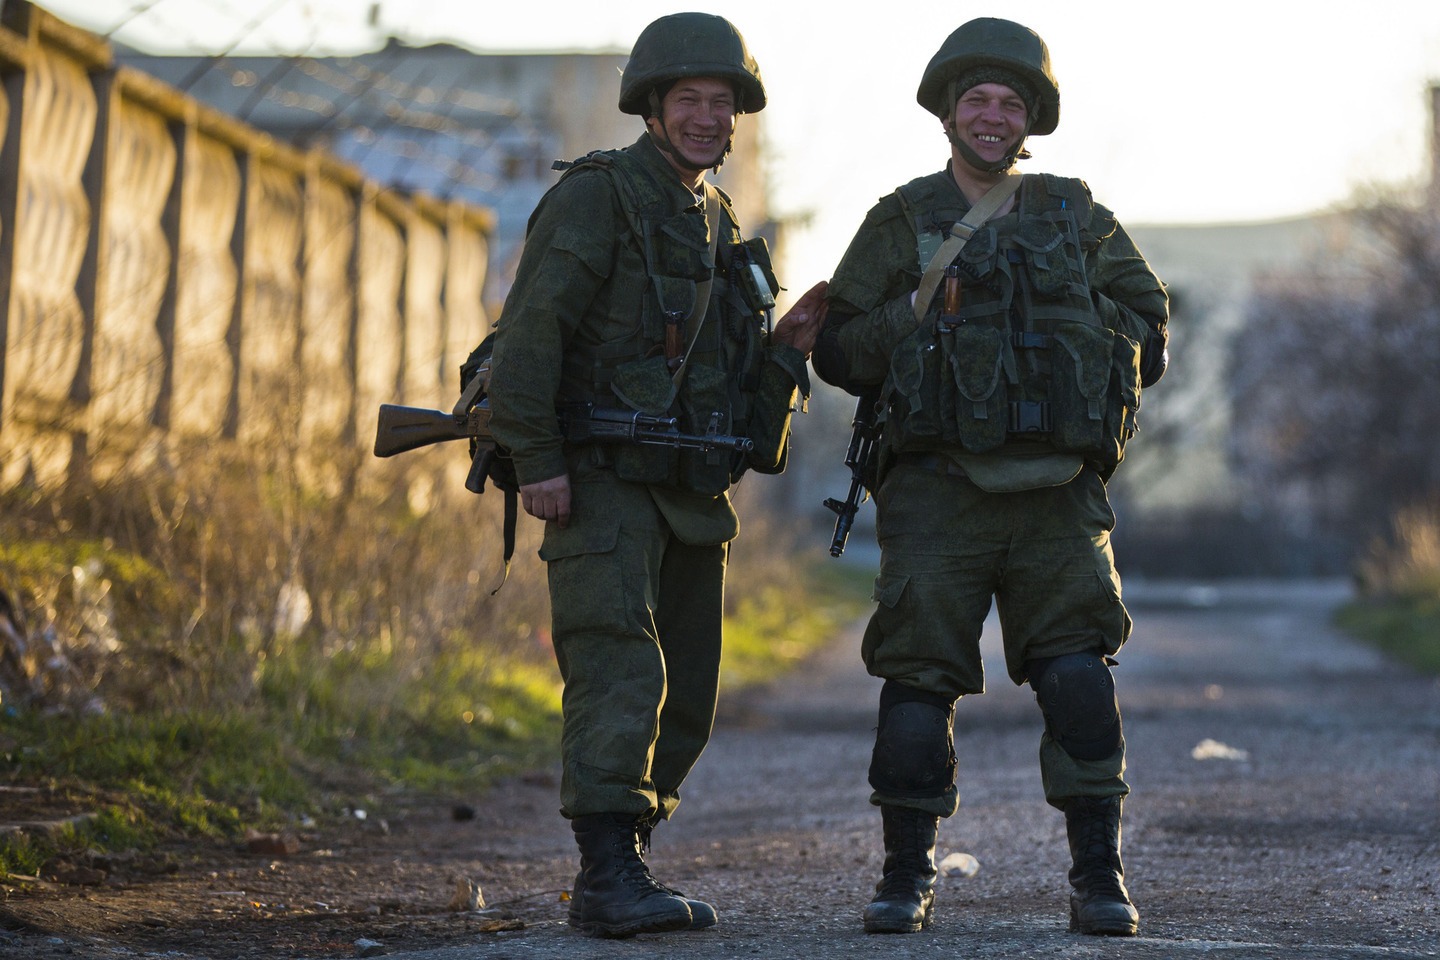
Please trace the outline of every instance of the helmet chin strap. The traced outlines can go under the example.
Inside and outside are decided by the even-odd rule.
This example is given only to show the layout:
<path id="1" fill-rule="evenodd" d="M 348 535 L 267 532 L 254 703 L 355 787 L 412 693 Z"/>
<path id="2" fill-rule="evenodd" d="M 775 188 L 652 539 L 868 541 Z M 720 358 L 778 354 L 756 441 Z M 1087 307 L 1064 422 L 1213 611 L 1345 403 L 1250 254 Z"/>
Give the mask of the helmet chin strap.
<path id="1" fill-rule="evenodd" d="M 708 169 L 717 174 L 719 170 L 732 151 L 733 147 L 733 137 L 727 139 L 724 151 L 719 161 L 711 167 L 696 167 L 674 146 L 662 120 L 659 125 L 662 134 L 657 134 L 655 130 L 647 126 L 647 130 L 656 148 L 669 157 L 679 167 L 697 172 Z"/>
<path id="2" fill-rule="evenodd" d="M 1030 154 L 1025 148 L 1025 141 L 1029 134 L 1030 126 L 1028 122 L 1024 132 L 1009 152 L 997 161 L 987 161 L 982 158 L 965 142 L 958 136 L 953 120 L 945 125 L 946 136 L 951 145 L 957 149 L 966 163 L 976 169 L 986 173 L 1004 173 L 1014 166 L 1017 160 L 1029 158 Z"/>

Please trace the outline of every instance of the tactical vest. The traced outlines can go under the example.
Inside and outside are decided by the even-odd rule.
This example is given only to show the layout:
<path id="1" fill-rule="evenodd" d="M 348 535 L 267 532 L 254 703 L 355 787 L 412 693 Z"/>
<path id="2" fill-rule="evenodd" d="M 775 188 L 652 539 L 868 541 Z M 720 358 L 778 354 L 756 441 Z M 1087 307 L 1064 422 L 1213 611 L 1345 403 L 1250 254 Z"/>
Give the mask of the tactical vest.
<path id="1" fill-rule="evenodd" d="M 605 407 L 623 406 L 649 415 L 676 417 L 683 432 L 750 435 L 751 404 L 759 379 L 769 312 L 777 287 L 764 238 L 741 240 L 729 199 L 717 189 L 719 241 L 712 260 L 705 218 L 674 210 L 661 183 L 643 162 L 622 150 L 596 151 L 569 165 L 564 177 L 584 168 L 603 171 L 610 178 L 630 226 L 629 239 L 642 253 L 649 282 L 633 337 L 605 344 L 573 344 L 565 354 L 561 399 L 592 402 Z M 612 467 L 622 479 L 716 495 L 724 492 L 746 469 L 743 454 L 686 451 L 660 446 L 601 446 L 590 450 L 595 462 Z M 664 351 L 667 323 L 679 323 L 690 314 L 706 279 L 713 277 L 708 308 L 678 385 Z M 767 442 L 783 443 L 783 438 L 752 437 L 759 452 Z M 697 334 L 692 328 L 680 337 L 686 348 Z"/>
<path id="2" fill-rule="evenodd" d="M 1103 326 L 1091 302 L 1084 253 L 1099 242 L 1091 228 L 1094 211 L 1087 187 L 1079 180 L 1040 175 L 1025 177 L 1015 211 L 981 225 L 956 257 L 961 287 L 958 311 L 943 313 L 943 289 L 917 328 L 893 351 L 887 391 L 889 402 L 886 431 L 896 451 L 960 449 L 971 454 L 1010 454 L 1036 450 L 1026 444 L 1044 443 L 1051 452 L 1077 454 L 1107 476 L 1121 460 L 1125 444 L 1137 430 L 1140 344 Z M 918 265 L 922 274 L 954 223 L 966 213 L 947 171 L 906 183 L 896 192 L 917 236 Z"/>

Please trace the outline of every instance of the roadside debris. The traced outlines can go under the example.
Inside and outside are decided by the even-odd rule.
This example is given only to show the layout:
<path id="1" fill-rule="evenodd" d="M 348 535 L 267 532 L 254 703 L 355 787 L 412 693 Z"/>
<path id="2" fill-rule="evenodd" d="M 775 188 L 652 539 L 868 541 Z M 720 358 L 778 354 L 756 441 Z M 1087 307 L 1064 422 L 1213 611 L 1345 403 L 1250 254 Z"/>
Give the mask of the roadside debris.
<path id="1" fill-rule="evenodd" d="M 1205 738 L 1191 750 L 1191 758 L 1197 761 L 1220 760 L 1243 762 L 1249 760 L 1249 754 L 1246 750 L 1235 748 L 1210 738 Z"/>
<path id="2" fill-rule="evenodd" d="M 978 860 L 970 854 L 961 852 L 948 854 L 938 865 L 939 872 L 946 877 L 968 878 L 973 877 L 979 872 L 980 866 Z"/>

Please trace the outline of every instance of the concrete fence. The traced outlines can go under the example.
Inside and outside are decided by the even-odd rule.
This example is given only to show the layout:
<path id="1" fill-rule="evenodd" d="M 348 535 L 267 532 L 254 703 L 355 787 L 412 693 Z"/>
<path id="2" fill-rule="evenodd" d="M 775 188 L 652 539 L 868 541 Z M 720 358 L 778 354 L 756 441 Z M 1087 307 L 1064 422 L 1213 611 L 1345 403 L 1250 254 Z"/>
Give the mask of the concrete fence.
<path id="1" fill-rule="evenodd" d="M 296 150 L 203 105 L 146 75 L 115 63 L 109 44 L 29 3 L 6 0 L 0 18 L 0 405 L 0 483 L 59 483 L 79 475 L 104 476 L 130 469 L 175 439 L 204 439 L 322 451 L 339 444 L 368 448 L 380 402 L 437 405 L 456 395 L 455 370 L 488 325 L 480 303 L 494 218 L 483 208 L 390 192 L 324 152 Z"/>

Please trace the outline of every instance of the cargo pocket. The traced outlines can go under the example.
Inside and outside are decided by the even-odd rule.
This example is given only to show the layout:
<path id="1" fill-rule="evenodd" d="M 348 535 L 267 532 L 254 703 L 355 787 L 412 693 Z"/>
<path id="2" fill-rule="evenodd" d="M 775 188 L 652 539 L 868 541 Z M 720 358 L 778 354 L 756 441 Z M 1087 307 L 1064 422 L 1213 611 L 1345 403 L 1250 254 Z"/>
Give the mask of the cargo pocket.
<path id="1" fill-rule="evenodd" d="M 1027 219 L 1022 222 L 1015 238 L 1016 245 L 1021 248 L 1028 270 L 1032 293 L 1038 298 L 1048 300 L 1057 300 L 1067 296 L 1071 274 L 1063 242 L 1064 238 L 1054 224 L 1047 221 Z"/>
<path id="2" fill-rule="evenodd" d="M 661 308 L 662 315 L 675 315 L 682 320 L 689 317 L 695 310 L 699 284 L 692 280 L 665 276 L 655 276 L 653 280 L 656 296 Z"/>
<path id="3" fill-rule="evenodd" d="M 1132 630 L 1133 622 L 1121 599 L 1121 587 L 1118 572 L 1113 565 L 1103 565 L 1095 571 L 1098 589 L 1096 613 L 1098 630 L 1104 638 L 1103 650 L 1107 655 L 1116 653 L 1128 639 Z"/>
<path id="4" fill-rule="evenodd" d="M 751 404 L 748 434 L 755 444 L 745 461 L 760 473 L 774 473 L 783 469 L 793 410 L 798 396 L 809 397 L 810 387 L 804 356 L 792 347 L 776 344 L 765 352 L 759 376 L 759 384 Z"/>
<path id="5" fill-rule="evenodd" d="M 555 523 L 547 524 L 539 555 L 547 564 L 551 597 L 564 597 L 564 602 L 552 605 L 552 630 L 557 637 L 588 633 L 602 633 L 626 629 L 628 624 L 623 576 L 625 565 L 608 556 L 618 545 L 621 519 L 619 511 L 587 511 L 586 521 L 561 528 Z"/>
<path id="6" fill-rule="evenodd" d="M 700 282 L 711 275 L 715 266 L 710 256 L 705 217 L 696 214 L 682 213 L 653 223 L 651 236 L 655 270 L 657 276 L 685 278 Z"/>
<path id="7" fill-rule="evenodd" d="M 883 574 L 876 577 L 872 597 L 877 606 L 867 625 L 862 641 L 862 658 L 868 668 L 873 666 L 878 652 L 883 645 L 900 646 L 900 650 L 886 649 L 887 658 L 896 653 L 904 655 L 906 620 L 899 608 L 910 580 L 909 575 L 887 576 Z"/>
<path id="8" fill-rule="evenodd" d="M 1113 364 L 1108 416 L 1113 424 L 1112 430 L 1121 447 L 1131 439 L 1138 430 L 1138 411 L 1141 399 L 1141 376 L 1140 369 L 1142 354 L 1141 344 L 1117 332 L 1114 337 Z"/>
<path id="9" fill-rule="evenodd" d="M 1107 428 L 1106 416 L 1115 334 L 1099 325 L 1072 320 L 1059 322 L 1056 326 L 1051 354 L 1052 384 L 1051 396 L 1053 427 L 1053 443 L 1058 450 L 1093 455 L 1104 453 Z"/>
<path id="10" fill-rule="evenodd" d="M 914 331 L 902 339 L 891 354 L 890 376 L 893 384 L 892 395 L 903 403 L 901 418 L 907 438 L 940 438 L 943 430 L 939 404 L 940 364 L 933 324 L 923 323 Z"/>
<path id="11" fill-rule="evenodd" d="M 968 452 L 981 453 L 995 449 L 1005 442 L 1008 422 L 1007 395 L 1004 359 L 1007 343 L 1004 333 L 992 327 L 974 324 L 962 324 L 940 335 L 941 347 L 949 375 L 943 386 L 942 406 L 953 424 L 956 438 Z"/>
<path id="12" fill-rule="evenodd" d="M 966 243 L 955 261 L 960 265 L 964 277 L 971 282 L 980 283 L 987 282 L 996 268 L 998 249 L 998 237 L 994 228 L 988 226 L 976 231 Z"/>

